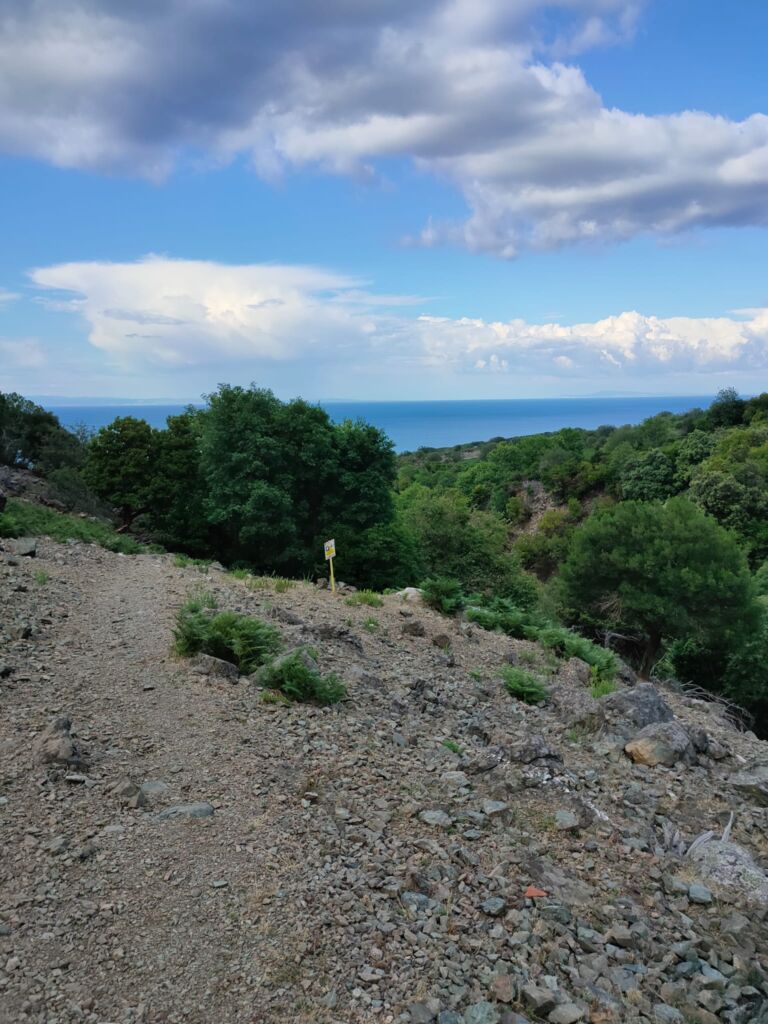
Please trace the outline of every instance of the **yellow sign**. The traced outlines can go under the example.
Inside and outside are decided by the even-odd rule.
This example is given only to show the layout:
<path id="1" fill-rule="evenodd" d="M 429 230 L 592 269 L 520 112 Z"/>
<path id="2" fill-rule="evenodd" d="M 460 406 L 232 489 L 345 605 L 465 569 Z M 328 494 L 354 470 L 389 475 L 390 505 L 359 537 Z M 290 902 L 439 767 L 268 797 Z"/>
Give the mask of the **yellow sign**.
<path id="1" fill-rule="evenodd" d="M 336 554 L 335 541 L 336 540 L 332 539 L 325 542 L 324 547 L 325 559 L 329 561 L 331 590 L 335 593 L 335 580 L 333 560 Z"/>

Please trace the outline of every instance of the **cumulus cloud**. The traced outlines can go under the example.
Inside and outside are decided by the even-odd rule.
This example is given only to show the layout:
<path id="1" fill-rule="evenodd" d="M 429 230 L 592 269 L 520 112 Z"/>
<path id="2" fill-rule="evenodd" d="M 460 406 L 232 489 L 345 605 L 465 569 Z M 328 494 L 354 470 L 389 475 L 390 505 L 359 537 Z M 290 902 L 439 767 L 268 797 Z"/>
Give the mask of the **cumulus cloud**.
<path id="1" fill-rule="evenodd" d="M 437 316 L 423 312 L 424 302 L 416 297 L 378 295 L 361 281 L 320 268 L 258 264 L 234 266 L 153 256 L 134 263 L 69 263 L 33 270 L 30 276 L 57 308 L 77 314 L 86 321 L 91 343 L 126 366 L 184 367 L 254 363 L 254 369 L 277 363 L 353 367 L 389 366 L 425 377 L 436 370 L 462 374 L 513 374 L 540 373 L 567 378 L 663 371 L 707 374 L 731 370 L 765 369 L 768 365 L 768 308 L 747 309 L 720 318 L 658 317 L 629 311 L 592 322 L 570 325 L 554 322 L 535 324 L 519 319 L 502 322 Z"/>
<path id="2" fill-rule="evenodd" d="M 216 0 L 119 3 L 111 0 L 6 0 L 0 20 L 0 148 L 58 164 L 163 178 L 186 153 L 208 153 L 214 162 L 247 154 L 258 173 L 271 178 L 293 167 L 310 166 L 337 173 L 374 175 L 378 157 L 407 157 L 458 186 L 471 210 L 464 224 L 414 225 L 413 239 L 427 245 L 450 241 L 508 258 L 527 247 L 549 248 L 586 240 L 617 241 L 645 232 L 667 234 L 710 225 L 764 225 L 768 220 L 768 118 L 759 112 L 739 123 L 699 111 L 651 117 L 608 108 L 572 61 L 584 50 L 630 38 L 642 6 L 635 0 L 397 0 L 284 0 L 277 4 Z"/>

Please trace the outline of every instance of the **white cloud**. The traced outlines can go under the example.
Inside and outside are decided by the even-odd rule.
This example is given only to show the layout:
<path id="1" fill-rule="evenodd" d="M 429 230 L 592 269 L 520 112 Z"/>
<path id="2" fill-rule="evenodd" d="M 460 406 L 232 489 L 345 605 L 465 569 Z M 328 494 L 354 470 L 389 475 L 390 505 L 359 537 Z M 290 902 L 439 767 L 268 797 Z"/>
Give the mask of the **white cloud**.
<path id="1" fill-rule="evenodd" d="M 19 294 L 0 287 L 0 307 L 20 298 Z"/>
<path id="2" fill-rule="evenodd" d="M 768 221 L 768 118 L 759 112 L 739 123 L 699 111 L 652 117 L 607 107 L 576 65 L 562 63 L 586 49 L 630 39 L 642 5 L 632 0 L 395 0 L 324 0 L 288 0 L 272 5 L 242 0 L 170 1 L 154 5 L 95 0 L 6 0 L 0 23 L 0 149 L 40 157 L 59 165 L 163 177 L 186 152 L 209 153 L 214 163 L 246 153 L 259 173 L 272 178 L 293 167 L 312 166 L 338 173 L 374 175 L 377 157 L 403 156 L 456 184 L 466 197 L 471 213 L 464 224 L 426 224 L 421 243 L 453 242 L 510 258 L 526 247 L 547 248 L 583 241 L 616 241 L 647 232 L 663 235 L 710 225 L 765 225 Z"/>
<path id="3" fill-rule="evenodd" d="M 436 371 L 464 374 L 546 374 L 569 377 L 668 372 L 705 374 L 768 368 L 768 309 L 754 308 L 720 318 L 658 317 L 628 311 L 592 322 L 569 325 L 553 322 L 535 324 L 519 319 L 502 322 L 435 316 L 421 312 L 423 301 L 409 296 L 385 296 L 363 289 L 363 282 L 321 268 L 259 264 L 234 266 L 153 256 L 134 263 L 69 263 L 33 270 L 30 277 L 61 308 L 86 319 L 91 343 L 127 368 L 216 366 L 226 378 L 227 367 L 252 362 L 255 370 L 280 363 L 297 367 L 390 368 L 425 378 Z"/>
<path id="4" fill-rule="evenodd" d="M 6 372 L 10 370 L 29 370 L 45 366 L 45 353 L 39 342 L 35 339 L 6 339 L 0 338 L 0 367 Z M 0 390 L 3 390 L 0 377 Z"/>

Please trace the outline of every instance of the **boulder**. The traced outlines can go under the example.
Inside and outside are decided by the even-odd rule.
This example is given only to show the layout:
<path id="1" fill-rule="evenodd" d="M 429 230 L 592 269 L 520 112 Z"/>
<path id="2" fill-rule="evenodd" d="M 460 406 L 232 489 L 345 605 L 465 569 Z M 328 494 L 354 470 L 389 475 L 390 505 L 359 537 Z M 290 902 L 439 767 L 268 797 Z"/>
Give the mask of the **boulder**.
<path id="1" fill-rule="evenodd" d="M 650 766 L 662 765 L 671 767 L 679 761 L 690 763 L 695 762 L 695 752 L 689 735 L 685 728 L 676 721 L 654 723 L 645 727 L 631 740 L 624 747 L 625 752 L 634 762 Z"/>
<path id="2" fill-rule="evenodd" d="M 648 682 L 629 688 L 620 689 L 600 700 L 604 712 L 613 722 L 616 728 L 625 732 L 628 738 L 637 730 L 656 723 L 667 722 L 673 720 L 673 712 L 656 688 Z"/>
<path id="3" fill-rule="evenodd" d="M 719 840 L 711 840 L 694 848 L 689 855 L 696 866 L 699 875 L 719 898 L 727 901 L 740 903 L 762 909 L 768 909 L 768 876 L 755 862 L 747 850 L 735 843 Z"/>
<path id="4" fill-rule="evenodd" d="M 423 595 L 421 589 L 413 587 L 407 587 L 402 590 L 397 592 L 393 596 L 403 602 L 410 604 L 424 604 Z"/>

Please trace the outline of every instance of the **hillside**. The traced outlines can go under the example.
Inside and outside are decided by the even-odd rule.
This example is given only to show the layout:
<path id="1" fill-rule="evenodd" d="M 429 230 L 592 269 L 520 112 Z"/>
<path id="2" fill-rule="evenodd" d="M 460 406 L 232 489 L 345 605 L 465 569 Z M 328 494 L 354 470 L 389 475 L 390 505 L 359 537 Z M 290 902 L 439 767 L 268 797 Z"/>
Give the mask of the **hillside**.
<path id="1" fill-rule="evenodd" d="M 0 954 L 0 1022 L 50 1024 L 255 1022 L 521 1024 L 525 1021 L 738 1024 L 768 1020 L 768 745 L 734 729 L 719 704 L 705 703 L 622 672 L 616 692 L 593 698 L 588 666 L 389 595 L 380 607 L 349 606 L 346 593 L 176 566 L 169 555 L 124 556 L 82 543 L 42 540 L 33 559 L 17 541 L 0 541 Z M 348 699 L 328 708 L 266 700 L 256 684 L 208 658 L 182 659 L 172 653 L 174 616 L 190 592 L 214 592 L 220 607 L 260 616 L 277 625 L 287 646 L 312 644 L 323 671 L 335 671 L 347 683 Z M 521 703 L 506 692 L 497 675 L 509 663 L 537 671 L 551 696 L 541 707 Z"/>

